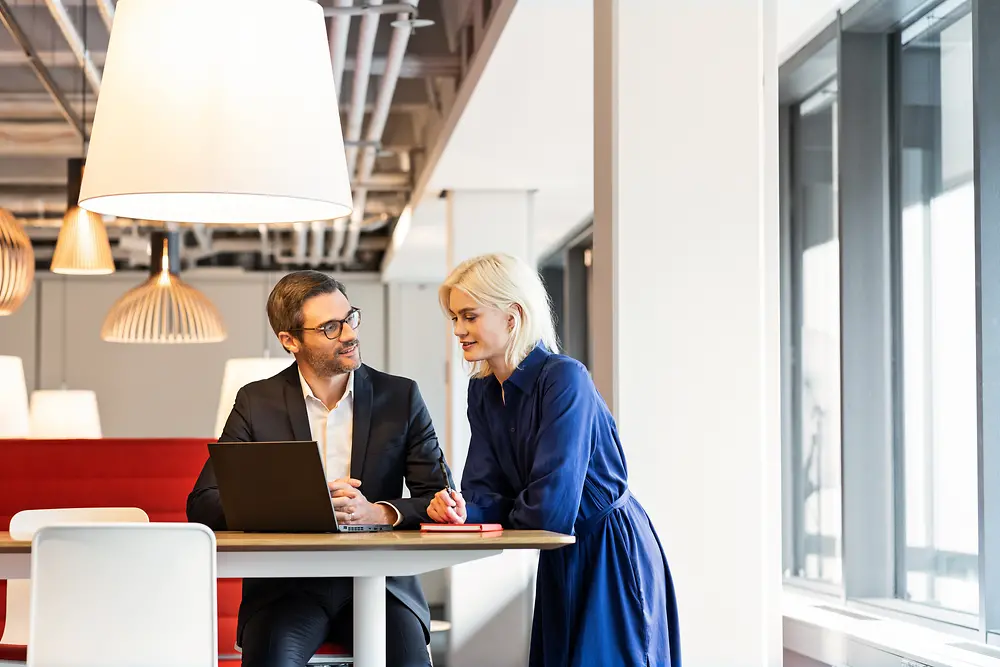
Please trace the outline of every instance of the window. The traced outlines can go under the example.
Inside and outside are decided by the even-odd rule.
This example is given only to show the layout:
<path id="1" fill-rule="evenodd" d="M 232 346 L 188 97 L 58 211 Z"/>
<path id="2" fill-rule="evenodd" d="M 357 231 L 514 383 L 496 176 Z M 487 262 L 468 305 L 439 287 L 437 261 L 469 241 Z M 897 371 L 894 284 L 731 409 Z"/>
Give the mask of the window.
<path id="1" fill-rule="evenodd" d="M 589 368 L 593 357 L 593 341 L 590 333 L 593 292 L 593 277 L 592 260 L 593 236 L 592 224 L 589 220 L 585 225 L 573 231 L 547 256 L 540 261 L 540 269 L 552 306 L 562 353 L 576 359 Z"/>
<path id="2" fill-rule="evenodd" d="M 972 17 L 967 3 L 944 2 L 900 34 L 899 83 L 899 166 L 901 206 L 896 275 L 899 302 L 896 326 L 899 411 L 897 458 L 901 456 L 902 490 L 896 494 L 901 523 L 897 528 L 897 596 L 908 600 L 971 613 L 978 613 L 977 368 L 976 343 L 976 248 L 973 174 L 973 84 Z"/>
<path id="3" fill-rule="evenodd" d="M 836 178 L 837 95 L 833 81 L 794 108 L 791 126 L 793 153 L 792 198 L 793 260 L 793 334 L 795 341 L 793 408 L 793 488 L 794 576 L 837 584 L 841 582 L 842 519 L 841 514 L 840 251 L 838 237 Z"/>

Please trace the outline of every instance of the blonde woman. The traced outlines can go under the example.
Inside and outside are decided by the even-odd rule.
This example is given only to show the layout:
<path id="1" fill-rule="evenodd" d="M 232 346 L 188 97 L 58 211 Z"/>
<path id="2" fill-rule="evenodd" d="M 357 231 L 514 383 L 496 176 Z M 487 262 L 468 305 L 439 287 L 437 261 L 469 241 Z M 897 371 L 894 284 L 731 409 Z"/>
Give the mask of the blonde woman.
<path id="1" fill-rule="evenodd" d="M 435 521 L 445 523 L 499 523 L 515 529 L 541 529 L 576 535 L 574 546 L 540 553 L 529 666 L 536 667 L 611 665 L 618 667 L 680 666 L 676 601 L 668 566 L 659 541 L 645 510 L 629 492 L 625 459 L 615 422 L 582 363 L 558 354 L 548 297 L 537 273 L 519 259 L 494 253 L 469 260 L 455 269 L 440 288 L 439 298 L 473 372 L 468 391 L 468 414 L 472 436 L 460 492 L 441 490 L 432 500 L 427 513 Z"/>

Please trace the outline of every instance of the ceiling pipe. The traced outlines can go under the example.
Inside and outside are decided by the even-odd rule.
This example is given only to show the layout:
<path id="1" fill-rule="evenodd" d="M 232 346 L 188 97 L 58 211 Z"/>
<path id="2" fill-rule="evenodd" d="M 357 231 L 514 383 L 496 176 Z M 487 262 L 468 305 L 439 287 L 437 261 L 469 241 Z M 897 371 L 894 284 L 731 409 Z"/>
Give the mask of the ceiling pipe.
<path id="1" fill-rule="evenodd" d="M 348 38 L 352 15 L 339 13 L 332 16 L 330 30 L 330 52 L 336 91 L 339 98 L 342 88 L 343 75 L 346 65 L 346 54 Z M 334 0 L 334 8 L 339 9 L 351 7 L 352 0 Z"/>
<path id="2" fill-rule="evenodd" d="M 384 4 L 379 0 L 372 0 L 353 7 L 350 1 L 345 4 L 335 3 L 334 7 L 324 7 L 324 16 L 353 15 L 365 15 L 393 13 L 402 13 L 401 18 L 409 18 L 408 14 L 414 14 L 415 19 L 417 1 Z"/>
<path id="3" fill-rule="evenodd" d="M 263 263 L 267 264 L 271 260 L 272 254 L 272 249 L 270 239 L 270 230 L 268 225 L 263 223 L 258 226 L 258 230 L 260 237 L 260 249 Z"/>
<path id="4" fill-rule="evenodd" d="M 298 222 L 293 224 L 293 253 L 291 257 L 275 257 L 276 261 L 301 265 L 306 263 L 307 236 L 308 228 L 307 223 Z"/>
<path id="5" fill-rule="evenodd" d="M 110 35 L 113 25 L 115 10 L 115 8 L 111 0 L 96 0 L 96 4 L 107 29 Z"/>
<path id="6" fill-rule="evenodd" d="M 78 64 L 84 69 L 86 77 L 95 94 L 99 93 L 101 85 L 101 75 L 86 49 L 82 38 L 74 25 L 62 0 L 45 0 L 52 16 L 77 59 Z M 83 18 L 86 22 L 86 14 Z"/>
<path id="7" fill-rule="evenodd" d="M 332 221 L 332 227 L 333 231 L 331 244 L 329 245 L 327 257 L 327 264 L 336 265 L 340 259 L 341 255 L 341 250 L 344 246 L 344 242 L 346 237 L 346 231 L 348 220 L 347 218 L 340 218 Z M 355 193 L 354 197 L 356 206 L 358 205 L 357 196 Z"/>
<path id="8" fill-rule="evenodd" d="M 326 236 L 327 223 L 323 221 L 314 221 L 310 223 L 310 240 L 309 265 L 315 268 L 323 264 Z"/>
<path id="9" fill-rule="evenodd" d="M 386 70 L 381 80 L 375 103 L 375 107 L 369 120 L 366 140 L 375 143 L 381 141 L 412 29 L 408 26 L 394 27 L 388 53 L 386 57 Z M 363 187 L 357 187 L 354 194 L 354 206 L 347 232 L 345 245 L 339 255 L 340 262 L 351 262 L 355 257 L 363 224 L 368 191 Z M 374 169 L 377 153 L 376 148 L 366 147 L 363 151 L 356 179 L 357 183 L 364 184 L 370 180 Z"/>
<path id="10" fill-rule="evenodd" d="M 348 173 L 353 174 L 356 168 L 358 149 L 356 142 L 360 141 L 364 115 L 376 36 L 380 17 L 377 13 L 365 14 L 361 22 L 357 46 L 356 63 L 353 80 L 351 102 L 344 139 L 347 161 Z M 382 0 L 370 0 L 370 5 L 380 5 Z M 390 66 L 387 61 L 387 71 Z"/>
<path id="11" fill-rule="evenodd" d="M 199 248 L 203 251 L 207 251 L 211 250 L 213 233 L 212 229 L 203 224 L 197 224 L 193 226 L 191 230 Z"/>
<path id="12" fill-rule="evenodd" d="M 40 82 L 58 106 L 61 113 L 66 119 L 80 138 L 86 139 L 86 130 L 83 122 L 53 79 L 49 70 L 41 59 L 16 20 L 8 0 L 0 0 L 0 19 L 11 36 L 23 51 Z"/>

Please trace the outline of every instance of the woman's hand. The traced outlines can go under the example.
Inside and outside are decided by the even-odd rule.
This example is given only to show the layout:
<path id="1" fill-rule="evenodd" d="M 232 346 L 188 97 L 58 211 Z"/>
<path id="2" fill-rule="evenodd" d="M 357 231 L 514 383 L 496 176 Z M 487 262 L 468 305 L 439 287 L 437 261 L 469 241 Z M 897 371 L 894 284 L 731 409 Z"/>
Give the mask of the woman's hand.
<path id="1" fill-rule="evenodd" d="M 463 524 L 467 519 L 466 504 L 460 492 L 443 489 L 434 496 L 428 508 L 428 514 L 431 519 L 438 523 Z"/>

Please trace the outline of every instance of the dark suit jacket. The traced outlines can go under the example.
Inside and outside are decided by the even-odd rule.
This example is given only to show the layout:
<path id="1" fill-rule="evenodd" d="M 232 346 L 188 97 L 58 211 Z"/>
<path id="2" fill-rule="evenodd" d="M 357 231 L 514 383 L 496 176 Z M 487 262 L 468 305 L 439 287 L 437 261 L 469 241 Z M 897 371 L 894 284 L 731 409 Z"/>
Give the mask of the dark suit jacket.
<path id="1" fill-rule="evenodd" d="M 387 501 L 399 510 L 402 522 L 395 529 L 417 529 L 421 522 L 430 522 L 426 510 L 433 495 L 445 485 L 445 477 L 439 463 L 440 450 L 431 419 L 415 382 L 411 380 L 383 373 L 362 365 L 354 374 L 354 415 L 350 476 L 362 481 L 361 491 L 370 502 Z M 289 368 L 274 377 L 246 385 L 239 391 L 220 441 L 313 441 L 297 367 L 294 362 Z M 331 609 L 350 603 L 353 595 L 353 582 L 350 578 L 338 579 L 244 579 L 236 639 L 242 642 L 242 631 L 249 617 L 267 603 L 289 593 L 306 590 L 324 597 Z M 209 459 L 205 465 L 187 502 L 188 521 L 202 523 L 217 532 L 227 529 L 215 476 Z M 416 614 L 429 637 L 430 613 L 418 580 L 414 577 L 387 577 L 387 590 Z M 401 498 L 404 478 L 411 494 L 410 498 Z"/>

